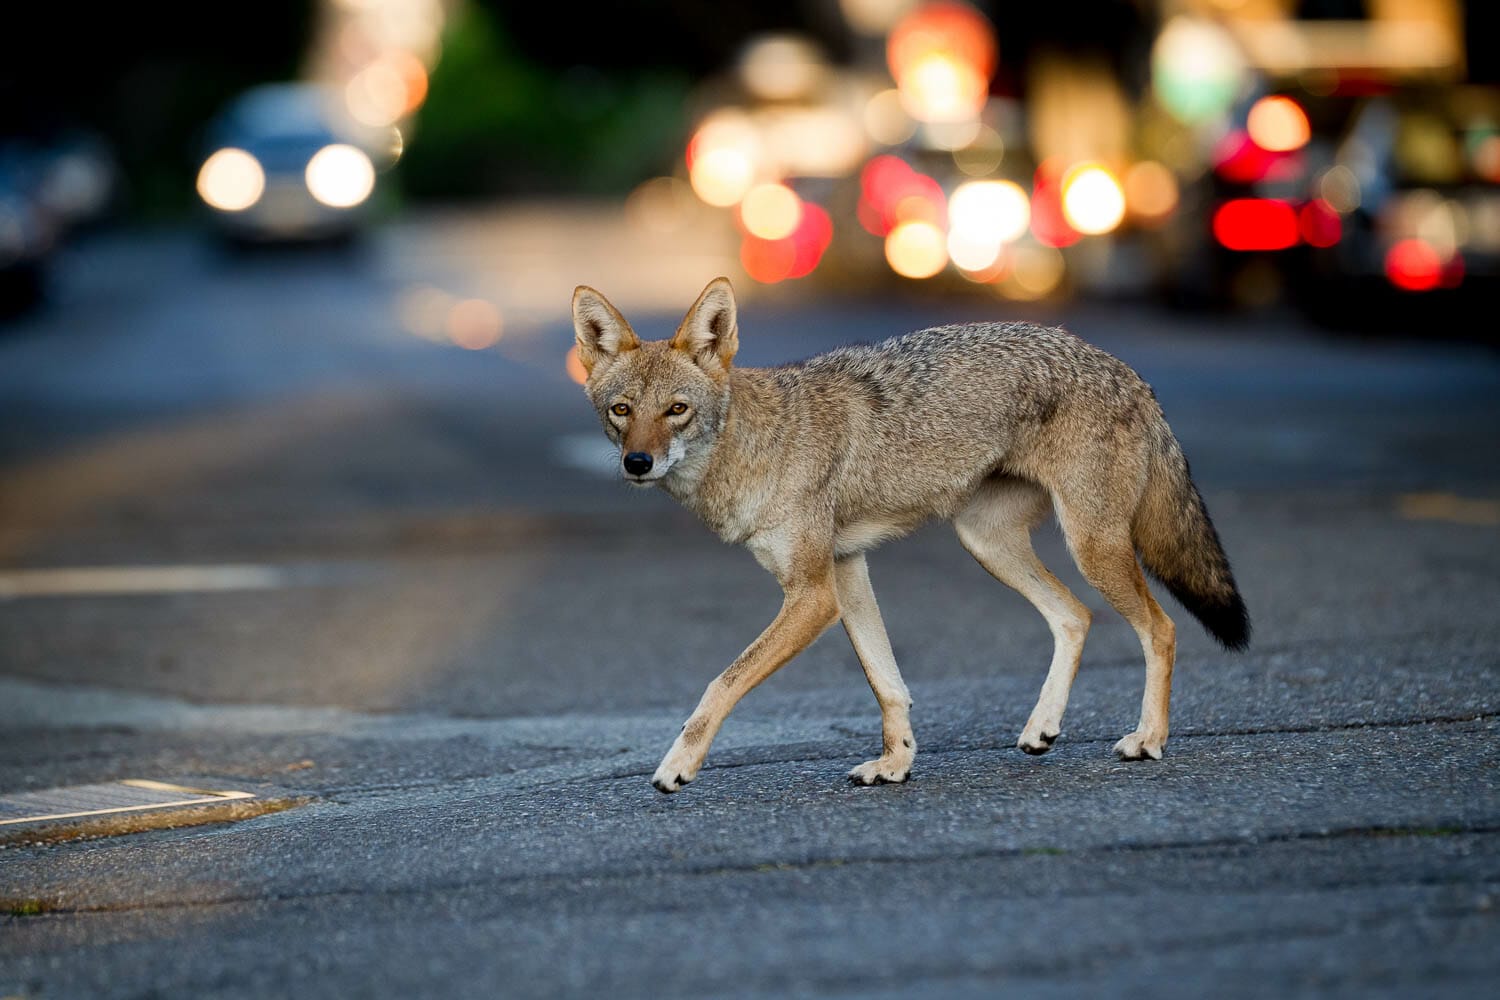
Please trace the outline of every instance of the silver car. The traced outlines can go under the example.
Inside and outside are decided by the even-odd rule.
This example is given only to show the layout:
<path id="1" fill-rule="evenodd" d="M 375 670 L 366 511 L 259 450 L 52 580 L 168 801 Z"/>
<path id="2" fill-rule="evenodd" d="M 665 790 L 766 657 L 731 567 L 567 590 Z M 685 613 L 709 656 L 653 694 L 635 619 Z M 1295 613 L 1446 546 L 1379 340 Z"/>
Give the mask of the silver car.
<path id="1" fill-rule="evenodd" d="M 326 89 L 310 84 L 279 84 L 257 87 L 240 96 L 217 117 L 208 130 L 210 146 L 197 175 L 197 190 L 217 226 L 230 238 L 259 242 L 332 239 L 351 235 L 361 224 L 376 184 L 376 169 L 370 155 L 341 127 L 337 101 Z"/>

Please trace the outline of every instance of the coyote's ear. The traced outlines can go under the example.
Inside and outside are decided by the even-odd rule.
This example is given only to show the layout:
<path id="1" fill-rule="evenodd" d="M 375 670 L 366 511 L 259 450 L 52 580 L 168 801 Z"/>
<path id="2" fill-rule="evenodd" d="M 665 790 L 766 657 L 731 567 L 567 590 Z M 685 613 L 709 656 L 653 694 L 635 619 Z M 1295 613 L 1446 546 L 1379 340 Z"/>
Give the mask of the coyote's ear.
<path id="1" fill-rule="evenodd" d="M 579 360 L 589 374 L 600 361 L 636 349 L 641 342 L 626 320 L 602 294 L 587 286 L 578 286 L 573 294 L 572 311 Z"/>
<path id="2" fill-rule="evenodd" d="M 673 348 L 686 352 L 700 367 L 709 372 L 728 370 L 738 348 L 736 304 L 731 284 L 726 277 L 718 277 L 709 283 L 686 315 L 671 342 Z"/>

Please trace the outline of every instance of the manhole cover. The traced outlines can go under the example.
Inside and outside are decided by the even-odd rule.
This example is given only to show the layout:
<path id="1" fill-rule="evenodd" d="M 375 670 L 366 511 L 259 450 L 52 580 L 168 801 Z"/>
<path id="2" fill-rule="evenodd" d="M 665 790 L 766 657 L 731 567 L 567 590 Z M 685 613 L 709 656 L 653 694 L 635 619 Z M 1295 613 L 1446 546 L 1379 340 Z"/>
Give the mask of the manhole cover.
<path id="1" fill-rule="evenodd" d="M 0 826 L 63 821 L 115 814 L 132 813 L 218 803 L 254 798 L 253 793 L 241 791 L 213 791 L 142 779 L 129 779 L 113 782 L 56 788 L 30 792 L 0 795 Z"/>

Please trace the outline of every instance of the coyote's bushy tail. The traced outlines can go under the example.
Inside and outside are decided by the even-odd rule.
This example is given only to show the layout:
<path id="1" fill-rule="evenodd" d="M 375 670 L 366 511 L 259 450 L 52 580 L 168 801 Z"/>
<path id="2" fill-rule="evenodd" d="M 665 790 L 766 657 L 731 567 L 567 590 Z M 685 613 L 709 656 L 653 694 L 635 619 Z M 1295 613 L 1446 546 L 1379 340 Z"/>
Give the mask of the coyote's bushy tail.
<path id="1" fill-rule="evenodd" d="M 1191 476 L 1185 454 L 1164 423 L 1160 428 L 1161 437 L 1154 445 L 1144 496 L 1132 522 L 1132 537 L 1144 567 L 1221 643 L 1229 649 L 1242 650 L 1249 646 L 1250 620 L 1219 538 Z"/>

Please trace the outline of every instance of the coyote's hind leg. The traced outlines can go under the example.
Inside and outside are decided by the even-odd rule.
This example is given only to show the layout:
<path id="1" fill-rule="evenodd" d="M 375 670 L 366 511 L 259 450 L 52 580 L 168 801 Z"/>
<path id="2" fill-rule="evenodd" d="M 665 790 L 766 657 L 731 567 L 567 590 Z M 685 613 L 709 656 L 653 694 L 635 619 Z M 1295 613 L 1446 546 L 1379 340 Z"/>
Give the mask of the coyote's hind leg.
<path id="1" fill-rule="evenodd" d="M 909 720 L 911 698 L 897 667 L 870 583 L 864 554 L 856 554 L 835 562 L 835 582 L 844 626 L 881 708 L 882 715 L 883 749 L 880 757 L 854 768 L 849 774 L 850 780 L 863 785 L 905 782 L 909 776 L 915 753 L 915 742 Z"/>
<path id="2" fill-rule="evenodd" d="M 986 481 L 954 522 L 962 544 L 990 574 L 1027 598 L 1045 618 L 1054 639 L 1054 654 L 1038 700 L 1016 744 L 1029 755 L 1048 752 L 1061 732 L 1062 719 L 1091 620 L 1091 612 L 1035 556 L 1030 539 L 1031 531 L 1046 515 L 1051 503 L 1048 494 L 1036 484 L 1013 478 L 999 478 Z"/>
<path id="3" fill-rule="evenodd" d="M 1128 519 L 1105 520 L 1089 503 L 1068 503 L 1066 497 L 1058 496 L 1058 514 L 1070 547 L 1083 575 L 1133 627 L 1142 646 L 1146 663 L 1146 676 L 1139 726 L 1116 743 L 1114 750 L 1124 760 L 1161 759 L 1168 736 L 1170 692 L 1175 656 L 1175 625 L 1149 592 L 1128 531 Z"/>

